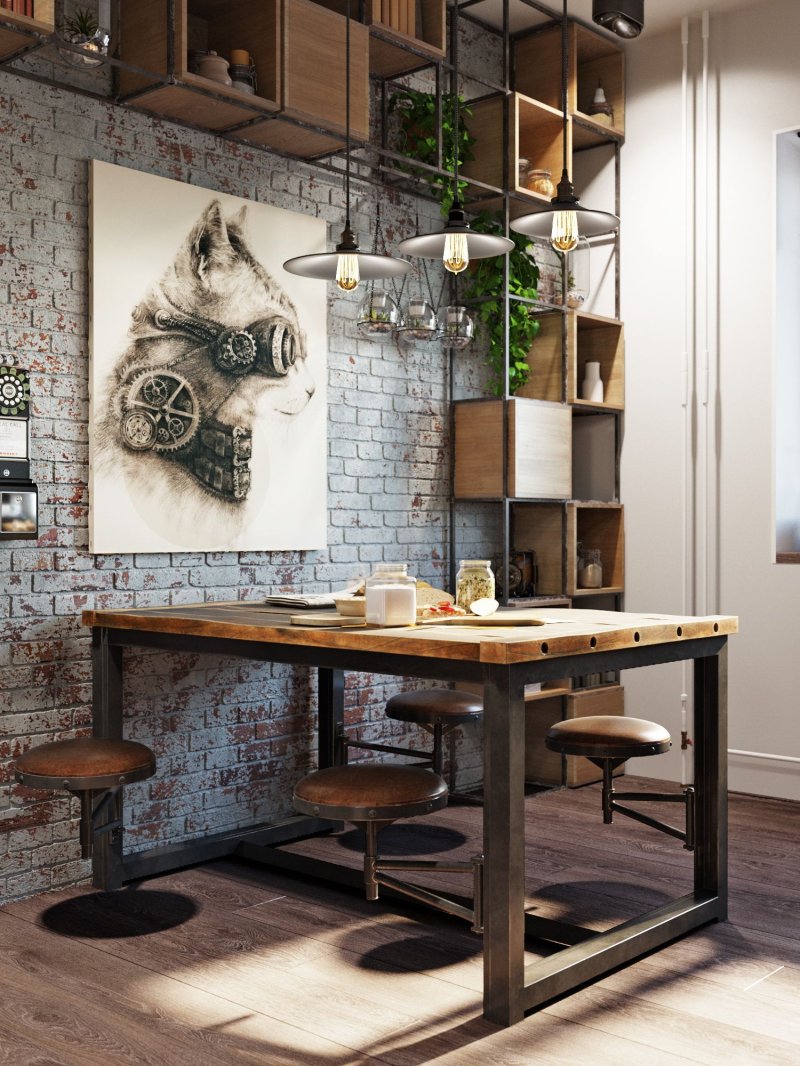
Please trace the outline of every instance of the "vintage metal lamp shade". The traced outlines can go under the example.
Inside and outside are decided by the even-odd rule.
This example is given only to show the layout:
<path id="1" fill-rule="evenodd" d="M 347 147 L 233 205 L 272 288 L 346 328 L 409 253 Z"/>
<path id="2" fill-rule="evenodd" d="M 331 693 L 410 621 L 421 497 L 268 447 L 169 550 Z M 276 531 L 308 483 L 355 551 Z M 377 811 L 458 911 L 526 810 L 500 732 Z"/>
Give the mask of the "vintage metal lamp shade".
<path id="1" fill-rule="evenodd" d="M 620 219 L 612 213 L 592 210 L 581 206 L 569 176 L 567 154 L 567 131 L 568 33 L 567 0 L 564 0 L 562 24 L 562 60 L 563 166 L 555 197 L 551 200 L 550 205 L 539 211 L 521 216 L 510 222 L 511 229 L 530 237 L 549 240 L 555 250 L 564 253 L 571 251 L 577 244 L 580 237 L 593 237 L 616 231 Z"/>
<path id="2" fill-rule="evenodd" d="M 346 217 L 340 240 L 334 253 L 309 254 L 292 258 L 283 263 L 284 269 L 293 274 L 308 278 L 327 281 L 335 281 L 338 287 L 346 292 L 353 291 L 361 280 L 372 280 L 402 276 L 410 270 L 410 263 L 395 257 L 361 251 L 351 226 L 350 213 L 350 171 L 351 167 L 350 150 L 350 0 L 347 0 L 346 13 L 345 61 L 346 65 L 346 160 L 345 183 Z"/>
<path id="3" fill-rule="evenodd" d="M 446 270 L 456 275 L 466 269 L 471 259 L 487 258 L 505 254 L 513 248 L 513 243 L 510 239 L 497 235 L 478 233 L 471 229 L 459 198 L 459 99 L 458 76 L 458 0 L 452 9 L 453 29 L 453 72 L 454 90 L 453 122 L 454 158 L 453 181 L 453 201 L 443 230 L 429 234 L 419 234 L 401 241 L 397 247 L 401 254 L 433 259 L 441 259 Z"/>

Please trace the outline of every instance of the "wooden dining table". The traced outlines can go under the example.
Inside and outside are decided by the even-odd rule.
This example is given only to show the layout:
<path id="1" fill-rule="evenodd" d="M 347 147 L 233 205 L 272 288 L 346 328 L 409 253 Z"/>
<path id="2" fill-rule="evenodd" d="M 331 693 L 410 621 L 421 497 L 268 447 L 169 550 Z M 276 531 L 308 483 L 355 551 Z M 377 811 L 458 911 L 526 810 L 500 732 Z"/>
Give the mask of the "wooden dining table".
<path id="1" fill-rule="evenodd" d="M 250 600 L 157 608 L 84 611 L 83 622 L 92 629 L 94 734 L 101 737 L 122 737 L 124 650 L 129 647 L 230 655 L 252 660 L 316 668 L 318 680 L 318 765 L 333 765 L 341 755 L 336 741 L 344 716 L 344 673 L 354 671 L 484 686 L 484 1016 L 500 1025 L 516 1024 L 529 1011 L 710 921 L 725 920 L 727 911 L 726 639 L 738 629 L 733 616 L 690 617 L 557 608 L 508 610 L 481 625 L 423 624 L 399 628 L 315 625 L 292 622 L 293 615 Z M 561 950 L 525 966 L 525 935 L 547 939 L 547 921 L 525 912 L 524 817 L 525 685 L 597 673 L 614 672 L 681 660 L 693 661 L 695 829 L 693 891 L 612 928 L 571 942 L 561 927 L 553 935 Z M 332 828 L 330 823 L 300 815 L 126 855 L 120 834 L 100 834 L 94 851 L 93 874 L 96 887 L 113 890 L 127 881 L 230 854 L 319 875 L 326 864 L 281 850 L 281 844 Z M 122 816 L 120 797 L 108 820 Z"/>

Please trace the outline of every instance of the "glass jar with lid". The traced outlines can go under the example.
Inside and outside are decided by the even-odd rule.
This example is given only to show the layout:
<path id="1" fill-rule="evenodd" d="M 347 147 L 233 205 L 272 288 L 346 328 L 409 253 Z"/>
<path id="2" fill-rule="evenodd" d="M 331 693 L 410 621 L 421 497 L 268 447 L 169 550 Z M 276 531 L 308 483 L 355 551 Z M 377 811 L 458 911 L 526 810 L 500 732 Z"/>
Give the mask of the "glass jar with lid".
<path id="1" fill-rule="evenodd" d="M 367 624 L 382 626 L 399 626 L 416 624 L 416 579 L 408 573 L 408 564 L 392 563 L 375 564 L 374 572 L 367 578 L 365 588 L 365 607 Z"/>
<path id="2" fill-rule="evenodd" d="M 490 560 L 462 560 L 456 578 L 456 605 L 469 611 L 474 602 L 481 599 L 493 599 L 495 595 L 495 580 Z"/>
<path id="3" fill-rule="evenodd" d="M 578 551 L 577 584 L 579 588 L 592 589 L 601 588 L 603 583 L 603 572 L 601 554 L 600 550 L 587 548 L 579 546 Z"/>
<path id="4" fill-rule="evenodd" d="M 552 179 L 551 170 L 542 168 L 543 169 L 529 169 L 526 184 L 527 189 L 549 198 L 553 197 L 555 193 L 555 188 Z"/>
<path id="5" fill-rule="evenodd" d="M 518 157 L 517 163 L 518 171 L 518 185 L 524 188 L 527 182 L 530 169 L 530 163 L 529 159 L 522 157 Z"/>

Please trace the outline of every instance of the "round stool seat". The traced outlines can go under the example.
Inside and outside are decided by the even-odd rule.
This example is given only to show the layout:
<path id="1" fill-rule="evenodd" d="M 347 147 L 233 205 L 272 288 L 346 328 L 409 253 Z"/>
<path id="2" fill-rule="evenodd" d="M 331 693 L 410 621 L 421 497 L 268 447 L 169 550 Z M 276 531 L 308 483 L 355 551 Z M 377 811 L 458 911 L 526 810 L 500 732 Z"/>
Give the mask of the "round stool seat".
<path id="1" fill-rule="evenodd" d="M 483 713 L 483 703 L 481 697 L 463 691 L 443 689 L 431 689 L 401 693 L 391 697 L 386 703 L 385 712 L 386 716 L 395 720 L 413 723 L 452 726 L 480 719 Z"/>
<path id="2" fill-rule="evenodd" d="M 384 764 L 356 764 L 331 767 L 311 773 L 296 785 L 293 796 L 295 808 L 302 813 L 350 821 L 392 820 L 428 813 L 447 805 L 448 793 L 446 782 L 437 774 L 430 770 L 412 766 Z"/>
<path id="3" fill-rule="evenodd" d="M 671 747 L 671 738 L 667 730 L 659 724 L 636 718 L 621 716 L 588 716 L 559 722 L 550 727 L 545 738 L 546 748 L 565 755 L 578 755 L 596 759 L 623 759 L 664 753 Z"/>
<path id="4" fill-rule="evenodd" d="M 155 758 L 152 751 L 145 745 L 132 741 L 96 738 L 92 737 L 52 742 L 32 748 L 16 760 L 15 775 L 17 781 L 31 788 L 62 789 L 73 791 L 109 789 L 153 776 L 156 769 Z"/>

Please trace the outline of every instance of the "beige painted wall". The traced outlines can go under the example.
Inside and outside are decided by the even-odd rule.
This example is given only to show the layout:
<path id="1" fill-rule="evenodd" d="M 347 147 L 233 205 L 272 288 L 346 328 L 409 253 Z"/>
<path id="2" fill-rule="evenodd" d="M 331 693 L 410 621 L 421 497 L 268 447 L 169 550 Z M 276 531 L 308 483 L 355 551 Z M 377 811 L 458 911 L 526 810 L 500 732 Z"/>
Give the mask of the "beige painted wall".
<path id="1" fill-rule="evenodd" d="M 800 75 L 796 46 L 800 36 L 800 6 L 793 0 L 775 0 L 709 20 L 708 206 L 706 211 L 701 20 L 689 22 L 690 170 L 688 215 L 695 218 L 686 286 L 687 191 L 684 186 L 680 32 L 641 38 L 628 48 L 627 142 L 622 153 L 622 311 L 627 337 L 627 388 L 622 483 L 626 511 L 628 608 L 739 614 L 742 633 L 730 640 L 729 747 L 800 757 L 800 716 L 797 672 L 800 659 L 800 568 L 774 564 L 773 508 L 774 132 L 800 124 Z M 685 679 L 680 665 L 625 674 L 627 713 L 658 717 L 678 736 Z M 800 764 L 731 756 L 729 785 L 735 790 L 800 799 Z M 648 760 L 647 772 L 677 779 L 681 755 L 675 750 L 662 760 Z M 708 404 L 704 403 L 703 349 L 709 347 Z M 684 350 L 688 351 L 687 407 L 682 406 Z"/>

